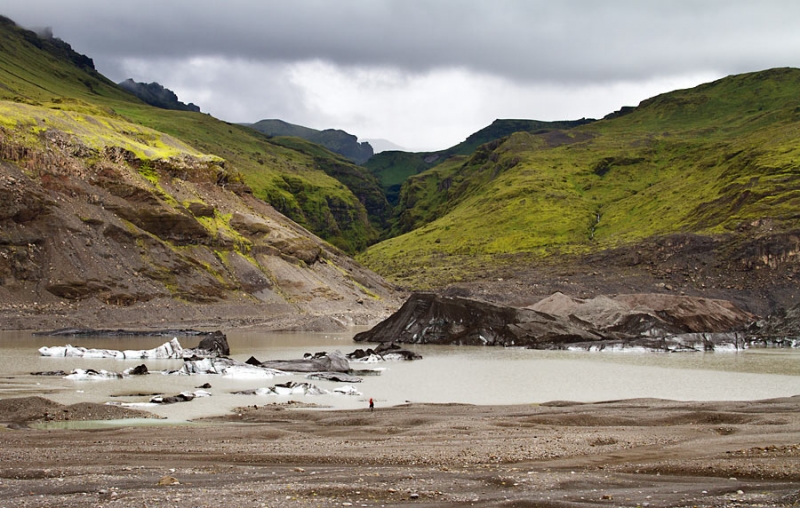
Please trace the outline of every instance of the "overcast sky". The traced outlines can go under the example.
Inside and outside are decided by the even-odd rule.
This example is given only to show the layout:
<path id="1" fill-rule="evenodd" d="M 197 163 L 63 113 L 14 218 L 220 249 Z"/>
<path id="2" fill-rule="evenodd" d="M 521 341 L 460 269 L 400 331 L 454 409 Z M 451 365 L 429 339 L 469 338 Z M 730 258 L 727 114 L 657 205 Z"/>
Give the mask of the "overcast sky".
<path id="1" fill-rule="evenodd" d="M 104 0 L 0 0 L 0 13 L 27 27 L 52 27 L 54 34 L 93 59 L 98 70 L 113 80 L 156 81 L 176 92 L 182 101 L 196 103 L 203 111 L 230 122 L 252 122 L 271 117 L 314 128 L 341 128 L 363 139 L 384 138 L 409 149 L 442 149 L 457 143 L 497 118 L 552 120 L 597 117 L 663 92 L 689 87 L 728 75 L 785 66 L 800 67 L 800 2 L 793 0 L 543 0 L 138 0 L 132 3 Z"/>

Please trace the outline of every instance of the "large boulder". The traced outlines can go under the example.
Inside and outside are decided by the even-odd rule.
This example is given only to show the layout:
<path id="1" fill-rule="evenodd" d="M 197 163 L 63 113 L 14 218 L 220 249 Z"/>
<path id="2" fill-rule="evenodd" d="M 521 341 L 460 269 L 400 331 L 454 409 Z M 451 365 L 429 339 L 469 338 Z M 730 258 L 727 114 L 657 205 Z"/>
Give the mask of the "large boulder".
<path id="1" fill-rule="evenodd" d="M 117 84 L 119 86 L 136 96 L 144 102 L 153 106 L 164 109 L 196 112 L 200 112 L 200 107 L 192 103 L 186 104 L 180 101 L 175 93 L 156 82 L 149 83 L 137 82 L 130 78 Z"/>
<path id="2" fill-rule="evenodd" d="M 230 355 L 230 348 L 225 334 L 218 330 L 203 337 L 198 345 L 199 346 L 195 349 L 206 354 L 198 355 L 199 356 L 222 356 L 224 357 Z"/>
<path id="3" fill-rule="evenodd" d="M 271 238 L 267 239 L 267 243 L 276 249 L 282 254 L 301 261 L 307 265 L 311 265 L 318 261 L 322 252 L 321 246 L 309 238 L 297 236 L 299 237 Z"/>
<path id="4" fill-rule="evenodd" d="M 254 236 L 268 234 L 274 229 L 265 219 L 251 214 L 236 212 L 234 212 L 230 220 L 230 224 L 232 228 L 245 235 Z"/>

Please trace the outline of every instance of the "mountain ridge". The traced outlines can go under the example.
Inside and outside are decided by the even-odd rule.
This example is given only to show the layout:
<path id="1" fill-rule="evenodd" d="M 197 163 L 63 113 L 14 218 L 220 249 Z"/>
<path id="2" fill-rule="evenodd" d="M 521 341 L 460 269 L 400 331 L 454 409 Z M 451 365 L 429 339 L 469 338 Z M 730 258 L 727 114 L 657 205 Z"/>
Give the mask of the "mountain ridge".
<path id="1" fill-rule="evenodd" d="M 339 129 L 329 129 L 319 130 L 293 124 L 277 119 L 264 119 L 252 124 L 243 124 L 267 135 L 279 137 L 285 136 L 298 137 L 323 146 L 328 149 L 345 157 L 357 164 L 362 164 L 373 156 L 373 150 L 369 142 L 359 142 L 356 136 Z"/>

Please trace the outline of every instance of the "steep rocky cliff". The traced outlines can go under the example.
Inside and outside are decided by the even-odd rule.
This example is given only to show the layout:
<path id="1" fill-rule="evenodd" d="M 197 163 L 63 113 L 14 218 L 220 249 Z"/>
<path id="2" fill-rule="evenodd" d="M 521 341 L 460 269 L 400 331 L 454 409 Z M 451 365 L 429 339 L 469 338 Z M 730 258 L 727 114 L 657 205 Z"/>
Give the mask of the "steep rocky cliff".
<path id="1" fill-rule="evenodd" d="M 175 93 L 156 82 L 150 83 L 143 83 L 137 82 L 132 79 L 128 79 L 118 84 L 120 87 L 130 92 L 142 100 L 146 103 L 160 108 L 187 111 L 200 112 L 200 107 L 192 103 L 186 104 L 180 101 Z"/>

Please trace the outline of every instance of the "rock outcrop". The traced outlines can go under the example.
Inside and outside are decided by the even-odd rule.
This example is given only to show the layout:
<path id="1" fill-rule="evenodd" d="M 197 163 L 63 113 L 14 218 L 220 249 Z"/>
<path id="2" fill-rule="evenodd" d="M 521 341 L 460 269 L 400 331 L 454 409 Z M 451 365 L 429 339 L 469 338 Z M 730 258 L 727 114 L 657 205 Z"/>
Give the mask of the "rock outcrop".
<path id="1" fill-rule="evenodd" d="M 127 79 L 117 85 L 133 94 L 146 103 L 159 108 L 185 111 L 200 112 L 200 107 L 192 103 L 186 104 L 180 101 L 175 93 L 156 82 L 150 83 L 144 83 L 136 82 L 132 79 Z"/>

